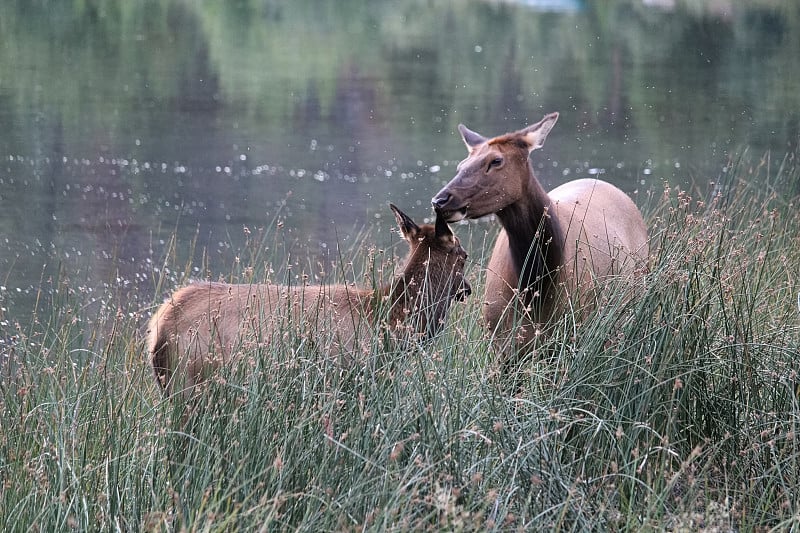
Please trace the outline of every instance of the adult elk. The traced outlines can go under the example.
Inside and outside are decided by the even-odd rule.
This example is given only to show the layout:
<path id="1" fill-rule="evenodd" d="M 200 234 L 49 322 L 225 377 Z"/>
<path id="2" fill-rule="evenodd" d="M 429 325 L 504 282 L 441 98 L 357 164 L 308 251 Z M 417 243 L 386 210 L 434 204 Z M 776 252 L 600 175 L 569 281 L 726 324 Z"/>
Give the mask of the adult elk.
<path id="1" fill-rule="evenodd" d="M 462 275 L 467 255 L 443 218 L 437 214 L 435 225 L 419 225 L 390 203 L 401 232 L 410 249 L 401 272 L 389 283 L 372 290 L 343 284 L 288 286 L 272 284 L 232 284 L 201 282 L 191 284 L 175 292 L 155 313 L 148 325 L 148 349 L 157 379 L 167 393 L 177 390 L 189 390 L 217 367 L 238 358 L 246 351 L 281 341 L 286 332 L 309 339 L 326 353 L 352 359 L 356 348 L 366 348 L 384 320 L 395 339 L 426 339 L 440 331 L 453 299 L 462 300 L 471 293 L 471 287 Z"/>
<path id="2" fill-rule="evenodd" d="M 545 330 L 564 309 L 567 299 L 575 306 L 591 305 L 598 282 L 611 275 L 629 276 L 645 265 L 648 257 L 648 240 L 646 227 L 641 214 L 631 199 L 623 192 L 609 183 L 594 179 L 580 179 L 568 182 L 547 193 L 535 177 L 529 156 L 532 151 L 541 147 L 558 118 L 558 113 L 550 113 L 537 123 L 518 131 L 489 139 L 459 124 L 459 130 L 470 154 L 458 164 L 456 176 L 432 198 L 432 204 L 449 222 L 495 214 L 502 225 L 488 265 L 483 318 L 502 346 L 508 343 L 518 351 L 529 349 L 536 334 Z"/>

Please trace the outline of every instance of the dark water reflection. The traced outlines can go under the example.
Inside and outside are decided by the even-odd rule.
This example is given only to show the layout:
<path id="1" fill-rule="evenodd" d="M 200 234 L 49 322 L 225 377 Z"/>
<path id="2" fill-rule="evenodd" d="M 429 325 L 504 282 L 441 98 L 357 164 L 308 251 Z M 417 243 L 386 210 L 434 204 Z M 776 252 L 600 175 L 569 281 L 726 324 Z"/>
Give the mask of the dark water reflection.
<path id="1" fill-rule="evenodd" d="M 580 176 L 599 175 L 629 191 L 641 203 L 665 181 L 686 186 L 716 180 L 734 155 L 746 147 L 756 158 L 768 153 L 776 163 L 796 150 L 800 126 L 800 7 L 796 2 L 754 1 L 467 2 L 312 2 L 151 0 L 143 2 L 7 2 L 0 5 L 0 243 L 0 320 L 7 321 L 31 308 L 36 286 L 60 270 L 87 291 L 109 287 L 149 304 L 170 235 L 177 233 L 177 261 L 194 260 L 196 276 L 226 274 L 247 238 L 277 219 L 284 222 L 273 257 L 281 263 L 290 251 L 300 262 L 327 257 L 339 242 L 346 250 L 363 228 L 373 228 L 369 241 L 387 245 L 392 219 L 386 205 L 391 200 L 418 220 L 430 216 L 429 199 L 450 176 L 465 151 L 455 131 L 460 121 L 487 135 L 519 128 L 556 109 L 562 115 L 546 146 L 535 157 L 540 179 L 549 187 Z"/>

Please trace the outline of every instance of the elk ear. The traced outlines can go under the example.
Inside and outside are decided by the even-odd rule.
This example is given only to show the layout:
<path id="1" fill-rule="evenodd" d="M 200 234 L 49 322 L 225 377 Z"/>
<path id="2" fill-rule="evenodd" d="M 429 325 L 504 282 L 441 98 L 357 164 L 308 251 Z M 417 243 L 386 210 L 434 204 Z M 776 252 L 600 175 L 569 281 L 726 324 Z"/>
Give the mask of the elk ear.
<path id="1" fill-rule="evenodd" d="M 451 243 L 452 243 L 454 239 L 454 235 L 445 218 L 438 209 L 436 209 L 435 236 L 437 240 L 446 240 Z"/>
<path id="2" fill-rule="evenodd" d="M 537 123 L 527 127 L 519 132 L 525 141 L 529 146 L 529 152 L 542 147 L 546 138 L 559 117 L 558 111 L 545 116 L 542 120 Z"/>
<path id="3" fill-rule="evenodd" d="M 393 204 L 390 203 L 389 205 L 395 215 L 398 226 L 404 238 L 408 241 L 413 241 L 419 233 L 420 229 L 414 221 Z"/>
<path id="4" fill-rule="evenodd" d="M 467 147 L 471 151 L 475 147 L 486 142 L 487 139 L 481 135 L 469 129 L 463 124 L 459 124 L 458 127 L 460 133 L 463 141 Z"/>

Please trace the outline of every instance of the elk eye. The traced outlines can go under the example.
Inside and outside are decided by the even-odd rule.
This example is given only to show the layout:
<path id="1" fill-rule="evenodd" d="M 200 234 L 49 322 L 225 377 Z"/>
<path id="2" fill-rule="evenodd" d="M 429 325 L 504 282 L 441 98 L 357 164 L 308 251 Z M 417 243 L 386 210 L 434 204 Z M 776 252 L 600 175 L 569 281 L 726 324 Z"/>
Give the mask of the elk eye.
<path id="1" fill-rule="evenodd" d="M 491 160 L 488 165 L 488 170 L 499 167 L 502 163 L 503 162 L 502 158 L 497 157 Z"/>

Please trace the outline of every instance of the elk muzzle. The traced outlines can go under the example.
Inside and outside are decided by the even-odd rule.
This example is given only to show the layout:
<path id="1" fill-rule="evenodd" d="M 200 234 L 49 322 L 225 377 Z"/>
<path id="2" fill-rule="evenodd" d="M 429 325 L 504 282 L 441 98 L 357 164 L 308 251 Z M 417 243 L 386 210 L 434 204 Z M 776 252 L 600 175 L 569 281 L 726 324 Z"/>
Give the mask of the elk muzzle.
<path id="1" fill-rule="evenodd" d="M 432 205 L 437 212 L 441 214 L 447 222 L 456 222 L 465 218 L 468 205 L 459 206 L 459 201 L 447 190 L 449 186 L 445 186 L 437 195 L 433 197 L 431 201 Z"/>

